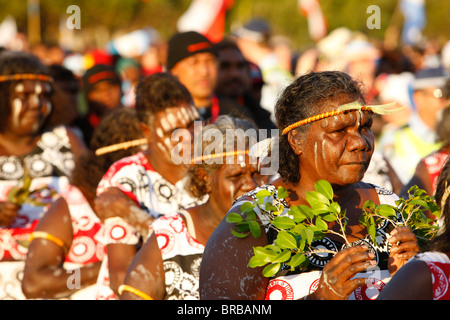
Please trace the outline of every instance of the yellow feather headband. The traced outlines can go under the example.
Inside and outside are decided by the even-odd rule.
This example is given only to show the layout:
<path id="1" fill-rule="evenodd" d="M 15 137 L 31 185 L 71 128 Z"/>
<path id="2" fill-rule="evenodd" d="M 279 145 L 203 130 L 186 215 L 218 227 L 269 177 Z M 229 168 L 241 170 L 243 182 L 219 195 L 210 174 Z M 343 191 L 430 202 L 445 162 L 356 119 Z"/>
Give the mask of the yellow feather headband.
<path id="1" fill-rule="evenodd" d="M 10 81 L 25 80 L 37 80 L 41 81 L 52 82 L 53 80 L 51 76 L 40 74 L 13 74 L 11 75 L 0 75 L 0 82 Z"/>
<path id="2" fill-rule="evenodd" d="M 395 102 L 381 105 L 375 105 L 365 106 L 361 105 L 359 101 L 354 101 L 354 102 L 339 106 L 337 109 L 323 113 L 301 120 L 290 125 L 283 129 L 282 134 L 284 135 L 295 128 L 315 121 L 341 114 L 347 111 L 352 110 L 366 110 L 371 111 L 378 114 L 390 114 L 405 108 L 405 105 L 397 108 L 392 108 L 395 104 Z"/>

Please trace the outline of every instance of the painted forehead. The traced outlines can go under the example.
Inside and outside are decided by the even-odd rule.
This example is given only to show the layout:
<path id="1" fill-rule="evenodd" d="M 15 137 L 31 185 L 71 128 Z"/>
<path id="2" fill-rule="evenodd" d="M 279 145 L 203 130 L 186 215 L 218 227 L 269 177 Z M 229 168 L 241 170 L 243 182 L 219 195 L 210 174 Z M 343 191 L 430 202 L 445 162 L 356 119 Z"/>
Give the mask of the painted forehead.
<path id="1" fill-rule="evenodd" d="M 18 82 L 14 85 L 13 86 L 13 92 L 16 93 L 33 93 L 37 94 L 46 93 L 50 93 L 52 89 L 51 85 L 50 83 L 45 81 L 31 80 L 26 80 Z"/>
<path id="2" fill-rule="evenodd" d="M 325 128 L 331 125 L 352 124 L 358 121 L 364 122 L 372 120 L 372 112 L 368 110 L 362 110 L 350 110 L 340 114 L 325 118 L 319 121 L 320 125 Z"/>
<path id="3" fill-rule="evenodd" d="M 168 108 L 159 114 L 159 120 L 161 127 L 164 132 L 169 132 L 175 129 L 182 127 L 186 127 L 194 121 L 200 119 L 200 116 L 196 108 L 192 105 L 183 105 L 181 106 Z"/>
<path id="4" fill-rule="evenodd" d="M 389 105 L 369 106 L 364 106 L 358 101 L 348 103 L 344 104 L 337 107 L 333 104 L 329 105 L 324 105 L 322 108 L 322 112 L 304 119 L 298 121 L 291 124 L 282 130 L 282 134 L 285 135 L 290 131 L 301 126 L 321 120 L 327 118 L 346 113 L 350 110 L 369 110 L 372 112 L 376 110 L 384 112 L 387 110 L 381 110 L 386 108 Z"/>

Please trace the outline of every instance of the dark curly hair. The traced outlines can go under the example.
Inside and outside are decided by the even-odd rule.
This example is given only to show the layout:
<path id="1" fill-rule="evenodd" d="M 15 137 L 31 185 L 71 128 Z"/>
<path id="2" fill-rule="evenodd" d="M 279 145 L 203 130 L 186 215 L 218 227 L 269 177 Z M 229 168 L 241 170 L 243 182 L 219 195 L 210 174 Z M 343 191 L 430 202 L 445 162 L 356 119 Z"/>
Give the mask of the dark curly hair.
<path id="1" fill-rule="evenodd" d="M 136 97 L 135 108 L 140 121 L 151 125 L 153 121 L 154 115 L 158 112 L 170 107 L 178 106 L 184 103 L 193 104 L 191 95 L 184 85 L 180 83 L 176 77 L 168 73 L 155 73 L 141 80 L 136 87 Z"/>
<path id="2" fill-rule="evenodd" d="M 325 71 L 321 72 L 311 72 L 297 77 L 282 93 L 275 106 L 275 114 L 278 128 L 281 131 L 288 126 L 296 122 L 321 113 L 326 103 L 333 101 L 338 101 L 349 98 L 355 101 L 358 100 L 365 103 L 361 82 L 355 80 L 347 74 L 337 71 Z M 292 149 L 288 141 L 288 134 L 280 135 L 279 144 L 279 173 L 282 179 L 291 183 L 296 184 L 300 181 L 299 162 L 299 158 Z M 306 136 L 310 128 L 310 123 L 294 129 Z"/>
<path id="3" fill-rule="evenodd" d="M 443 167 L 439 176 L 435 194 L 435 199 L 437 204 L 441 211 L 441 221 L 440 229 L 436 237 L 426 244 L 425 250 L 433 251 L 450 252 L 450 197 L 448 193 L 450 190 L 450 157 Z"/>
<path id="4" fill-rule="evenodd" d="M 258 136 L 258 132 L 255 126 L 245 119 L 244 119 L 223 115 L 217 118 L 215 122 L 202 128 L 201 134 L 203 139 L 196 139 L 195 148 L 203 155 L 205 150 L 209 148 L 216 140 L 211 141 L 210 137 L 208 135 L 208 130 L 218 130 L 221 134 L 222 150 L 236 150 L 243 144 L 247 151 L 253 144 L 257 142 Z M 207 188 L 205 180 L 202 178 L 202 174 L 212 175 L 216 171 L 221 168 L 224 164 L 214 163 L 209 164 L 204 161 L 200 164 L 194 164 L 189 167 L 188 172 L 189 178 L 188 189 L 194 197 L 201 198 L 207 194 L 206 188 Z M 238 130 L 242 130 L 245 134 L 241 135 L 238 131 L 233 132 L 237 134 L 227 135 L 227 130 Z M 226 139 L 231 137 L 234 139 Z M 201 143 L 196 142 L 201 141 Z"/>
<path id="5" fill-rule="evenodd" d="M 4 50 L 0 52 L 0 75 L 25 74 L 37 74 L 50 75 L 48 68 L 36 56 L 26 52 Z M 13 80 L 7 81 L 0 82 L 0 132 L 4 132 L 7 121 L 11 113 L 11 99 L 10 97 L 12 90 L 19 81 L 20 80 Z"/>
<path id="6" fill-rule="evenodd" d="M 141 150 L 140 146 L 133 147 L 112 152 L 97 156 L 94 152 L 99 148 L 136 139 L 143 138 L 143 136 L 135 110 L 132 108 L 120 108 L 114 110 L 105 117 L 100 123 L 94 132 L 89 150 L 77 158 L 71 177 L 71 183 L 88 193 L 95 195 L 97 185 L 109 167 L 116 161 L 122 158 L 136 153 Z"/>

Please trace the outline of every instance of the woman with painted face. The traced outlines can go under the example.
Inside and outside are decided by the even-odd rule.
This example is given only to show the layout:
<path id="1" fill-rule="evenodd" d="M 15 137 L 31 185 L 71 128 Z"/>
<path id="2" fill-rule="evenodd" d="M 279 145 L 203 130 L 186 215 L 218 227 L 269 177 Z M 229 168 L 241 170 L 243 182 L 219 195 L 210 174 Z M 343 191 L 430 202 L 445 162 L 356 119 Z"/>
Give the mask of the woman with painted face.
<path id="1" fill-rule="evenodd" d="M 75 155 L 85 150 L 84 144 L 75 134 L 63 127 L 57 127 L 49 131 L 43 131 L 44 124 L 51 111 L 50 97 L 52 90 L 51 79 L 47 68 L 34 56 L 25 52 L 3 51 L 0 55 L 0 201 L 0 272 L 2 276 L 0 282 L 0 298 L 17 299 L 24 298 L 19 284 L 27 250 L 20 242 L 27 239 L 48 206 L 68 185 L 68 176 L 72 171 Z"/>
<path id="2" fill-rule="evenodd" d="M 308 270 L 291 272 L 283 268 L 270 279 L 262 274 L 263 267 L 252 268 L 248 266 L 254 247 L 270 245 L 276 237 L 273 228 L 265 228 L 270 220 L 265 211 L 256 210 L 263 234 L 259 237 L 238 238 L 229 230 L 234 228 L 234 224 L 222 221 L 211 236 L 204 251 L 200 279 L 200 299 L 364 299 L 371 298 L 371 294 L 383 287 L 385 281 L 411 257 L 419 251 L 415 235 L 407 228 L 400 227 L 392 230 L 385 224 L 378 226 L 378 232 L 381 236 L 382 245 L 378 248 L 372 243 L 365 228 L 358 223 L 365 200 L 371 200 L 376 204 L 385 203 L 393 205 L 398 197 L 389 191 L 361 181 L 369 164 L 374 147 L 374 139 L 371 129 L 373 108 L 365 105 L 359 83 L 346 74 L 334 71 L 303 74 L 291 83 L 284 91 L 276 105 L 277 124 L 281 132 L 278 145 L 280 178 L 238 199 L 228 213 L 241 213 L 240 208 L 243 203 L 253 201 L 258 190 L 267 190 L 273 192 L 276 199 L 278 187 L 284 187 L 289 195 L 282 200 L 285 210 L 294 205 L 309 205 L 306 199 L 307 191 L 314 191 L 314 184 L 321 179 L 327 180 L 333 187 L 334 199 L 346 212 L 347 219 L 346 236 L 349 246 L 339 237 L 327 233 L 325 238 L 312 243 L 313 247 L 331 250 L 335 254 L 327 253 L 312 254 L 309 258 Z M 338 232 L 339 226 L 334 222 L 328 222 L 328 228 Z M 373 272 L 365 272 L 370 267 Z"/>
<path id="3" fill-rule="evenodd" d="M 96 213 L 104 223 L 105 229 L 103 242 L 107 245 L 107 255 L 103 261 L 98 282 L 98 299 L 116 299 L 118 287 L 122 284 L 129 265 L 141 245 L 142 239 L 147 237 L 148 227 L 156 217 L 167 214 L 202 203 L 206 200 L 194 197 L 185 190 L 186 168 L 184 161 L 178 162 L 187 153 L 190 157 L 192 135 L 196 128 L 201 126 L 199 115 L 192 103 L 192 98 L 185 86 L 181 84 L 177 78 L 167 73 L 156 73 L 141 80 L 137 86 L 135 107 L 143 134 L 146 139 L 145 150 L 119 160 L 113 163 L 99 183 L 95 203 Z M 181 142 L 175 138 L 179 132 L 183 133 Z M 183 146 L 178 152 L 174 151 L 179 145 Z"/>
<path id="4" fill-rule="evenodd" d="M 205 244 L 214 229 L 225 215 L 228 209 L 236 198 L 253 189 L 257 186 L 259 173 L 256 164 L 251 164 L 248 154 L 249 146 L 256 142 L 256 129 L 244 120 L 227 116 L 220 116 L 215 123 L 205 126 L 202 130 L 200 139 L 195 140 L 196 146 L 196 155 L 188 172 L 191 183 L 187 187 L 196 197 L 210 196 L 206 203 L 180 211 L 176 214 L 167 215 L 156 220 L 152 226 L 152 234 L 133 260 L 128 271 L 124 284 L 119 289 L 121 299 L 199 299 L 198 285 L 200 265 Z M 240 129 L 249 135 L 238 135 Z"/>
<path id="5" fill-rule="evenodd" d="M 120 159 L 141 151 L 141 145 L 146 144 L 134 108 L 117 108 L 103 118 L 94 132 L 88 152 L 78 157 L 73 171 L 70 177 L 71 186 L 65 191 L 61 193 L 61 197 L 51 204 L 47 212 L 39 222 L 32 234 L 22 281 L 22 289 L 27 298 L 40 299 L 54 299 L 91 300 L 96 298 L 96 289 L 95 285 L 102 260 L 106 253 L 106 246 L 101 242 L 102 224 L 94 209 L 94 200 L 98 183 L 111 164 Z"/>

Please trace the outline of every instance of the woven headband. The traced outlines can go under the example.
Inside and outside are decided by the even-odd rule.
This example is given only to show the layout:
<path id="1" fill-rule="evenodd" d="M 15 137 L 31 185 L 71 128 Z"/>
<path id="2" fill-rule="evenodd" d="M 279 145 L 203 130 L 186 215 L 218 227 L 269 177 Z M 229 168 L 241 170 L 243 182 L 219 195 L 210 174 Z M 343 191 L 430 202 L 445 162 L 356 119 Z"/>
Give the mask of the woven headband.
<path id="1" fill-rule="evenodd" d="M 50 76 L 42 74 L 13 74 L 11 75 L 0 75 L 0 82 L 10 81 L 25 80 L 37 80 L 42 81 L 51 82 L 54 80 Z"/>
<path id="2" fill-rule="evenodd" d="M 283 129 L 282 134 L 285 135 L 290 131 L 300 126 L 319 120 L 337 115 L 342 114 L 347 111 L 352 110 L 366 110 L 371 111 L 378 114 L 389 114 L 405 108 L 405 105 L 397 108 L 390 108 L 395 105 L 395 103 L 391 103 L 380 105 L 363 106 L 357 101 L 339 106 L 337 109 L 323 113 L 301 120 L 290 125 Z"/>
<path id="3" fill-rule="evenodd" d="M 216 154 L 206 155 L 201 156 L 193 158 L 191 161 L 191 164 L 198 164 L 199 161 L 202 161 L 217 158 L 232 156 L 241 155 L 245 155 L 249 153 L 249 151 L 247 150 L 242 150 L 238 151 L 226 152 Z"/>

